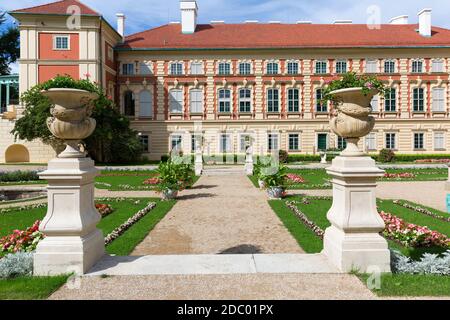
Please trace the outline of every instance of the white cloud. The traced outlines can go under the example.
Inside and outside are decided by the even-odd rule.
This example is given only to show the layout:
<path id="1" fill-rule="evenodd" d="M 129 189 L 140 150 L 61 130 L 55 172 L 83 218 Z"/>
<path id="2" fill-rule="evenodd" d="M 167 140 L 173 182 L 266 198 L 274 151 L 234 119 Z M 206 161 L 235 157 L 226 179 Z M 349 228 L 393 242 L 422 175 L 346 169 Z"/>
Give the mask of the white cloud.
<path id="1" fill-rule="evenodd" d="M 326 0 L 305 1 L 293 0 L 197 0 L 199 7 L 199 19 L 201 23 L 206 23 L 212 20 L 224 20 L 228 22 L 240 22 L 250 19 L 256 19 L 261 21 L 278 20 L 285 22 L 294 22 L 298 20 L 311 20 L 316 23 L 331 23 L 335 20 L 342 19 L 350 19 L 357 23 L 366 23 L 368 17 L 366 11 L 369 6 L 376 5 L 380 7 L 382 23 L 387 23 L 392 17 L 405 14 L 410 15 L 410 23 L 417 23 L 417 12 L 426 7 L 433 7 L 433 24 L 439 26 L 450 28 L 450 21 L 447 16 L 450 11 L 450 1 L 434 0 L 361 0 L 357 2 L 352 0 L 342 0 L 338 1 Z M 108 21 L 115 27 L 115 14 L 120 11 L 127 15 L 126 25 L 127 34 L 137 32 L 176 20 L 180 20 L 179 0 L 135 0 L 129 1 L 80 0 L 84 3 L 103 14 Z M 2 9 L 9 10 L 33 6 L 45 3 L 53 0 L 14 0 L 2 4 Z"/>

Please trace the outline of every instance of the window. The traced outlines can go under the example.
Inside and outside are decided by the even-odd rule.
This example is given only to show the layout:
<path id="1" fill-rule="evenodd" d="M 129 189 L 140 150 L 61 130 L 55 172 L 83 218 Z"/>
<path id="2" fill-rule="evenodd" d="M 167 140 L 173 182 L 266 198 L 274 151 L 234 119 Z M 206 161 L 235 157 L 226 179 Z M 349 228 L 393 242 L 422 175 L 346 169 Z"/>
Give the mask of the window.
<path id="1" fill-rule="evenodd" d="M 368 151 L 372 151 L 377 149 L 376 136 L 376 134 L 374 133 L 370 133 L 365 137 L 366 148 Z"/>
<path id="2" fill-rule="evenodd" d="M 395 149 L 396 147 L 396 134 L 394 133 L 388 133 L 386 134 L 386 138 L 385 145 L 386 149 Z"/>
<path id="3" fill-rule="evenodd" d="M 251 138 L 250 134 L 241 134 L 240 137 L 239 152 L 243 153 L 246 152 L 247 146 L 248 140 L 249 142 Z"/>
<path id="4" fill-rule="evenodd" d="M 192 134 L 191 137 L 191 153 L 195 153 L 197 148 L 197 144 L 201 145 L 201 135 L 196 135 Z"/>
<path id="5" fill-rule="evenodd" d="M 232 151 L 231 139 L 230 135 L 224 134 L 223 133 L 220 137 L 220 153 L 231 153 Z"/>
<path id="6" fill-rule="evenodd" d="M 171 151 L 180 151 L 182 148 L 182 136 L 180 135 L 172 135 L 171 138 Z"/>
<path id="7" fill-rule="evenodd" d="M 219 90 L 219 112 L 222 113 L 230 113 L 231 111 L 231 91 L 227 89 L 223 89 Z"/>
<path id="8" fill-rule="evenodd" d="M 193 113 L 203 113 L 203 91 L 199 89 L 192 89 L 190 92 L 190 112 Z"/>
<path id="9" fill-rule="evenodd" d="M 413 89 L 413 111 L 416 112 L 423 112 L 424 110 L 424 89 L 422 88 L 417 88 Z"/>
<path id="10" fill-rule="evenodd" d="M 347 147 L 347 143 L 345 139 L 342 137 L 338 136 L 337 139 L 337 149 L 342 150 L 343 150 Z"/>
<path id="11" fill-rule="evenodd" d="M 199 75 L 203 74 L 203 63 L 201 62 L 192 62 L 191 65 L 191 74 L 194 75 Z"/>
<path id="12" fill-rule="evenodd" d="M 437 73 L 444 72 L 444 61 L 442 60 L 433 60 L 432 63 L 432 72 L 433 72 Z"/>
<path id="13" fill-rule="evenodd" d="M 267 74 L 272 75 L 278 74 L 278 63 L 274 62 L 270 62 L 268 63 L 267 64 Z"/>
<path id="14" fill-rule="evenodd" d="M 125 75 L 134 75 L 135 67 L 133 63 L 124 63 L 122 66 L 122 74 Z"/>
<path id="15" fill-rule="evenodd" d="M 251 90 L 249 89 L 241 89 L 239 92 L 239 112 L 243 113 L 247 113 L 251 112 Z"/>
<path id="16" fill-rule="evenodd" d="M 70 36 L 66 35 L 57 35 L 59 36 L 54 36 L 53 41 L 54 41 L 53 45 L 53 49 L 56 50 L 70 50 L 70 42 L 69 40 Z"/>
<path id="17" fill-rule="evenodd" d="M 325 61 L 316 61 L 315 68 L 315 73 L 318 74 L 326 74 L 327 72 L 327 62 Z"/>
<path id="18" fill-rule="evenodd" d="M 112 47 L 108 46 L 107 54 L 108 60 L 113 61 L 114 61 L 114 51 Z"/>
<path id="19" fill-rule="evenodd" d="M 141 135 L 139 136 L 140 144 L 141 144 L 143 153 L 145 153 L 149 152 L 149 136 L 147 135 Z"/>
<path id="20" fill-rule="evenodd" d="M 316 92 L 316 112 L 327 112 L 327 103 L 322 101 L 323 97 L 323 90 L 321 89 L 317 89 Z"/>
<path id="21" fill-rule="evenodd" d="M 423 71 L 423 62 L 420 60 L 414 60 L 412 63 L 412 72 L 415 73 L 422 73 Z"/>
<path id="22" fill-rule="evenodd" d="M 419 150 L 424 149 L 424 133 L 414 133 L 414 149 Z"/>
<path id="23" fill-rule="evenodd" d="M 221 75 L 230 75 L 231 71 L 230 64 L 228 63 L 219 63 L 218 74 Z"/>
<path id="24" fill-rule="evenodd" d="M 152 117 L 153 112 L 152 107 L 153 103 L 151 94 L 149 91 L 145 90 L 140 93 L 140 117 Z"/>
<path id="25" fill-rule="evenodd" d="M 387 60 L 386 62 L 385 60 L 384 67 L 384 72 L 387 73 L 395 73 L 395 61 L 393 60 Z"/>
<path id="26" fill-rule="evenodd" d="M 366 73 L 376 73 L 378 72 L 377 67 L 377 60 L 366 60 Z"/>
<path id="27" fill-rule="evenodd" d="M 150 64 L 144 63 L 140 63 L 140 74 L 143 75 L 148 75 L 152 74 L 152 69 Z"/>
<path id="28" fill-rule="evenodd" d="M 324 133 L 319 133 L 317 136 L 317 150 L 322 151 L 328 149 L 328 134 Z"/>
<path id="29" fill-rule="evenodd" d="M 341 74 L 346 73 L 347 71 L 347 61 L 337 61 L 336 64 L 336 73 Z"/>
<path id="30" fill-rule="evenodd" d="M 445 136 L 444 132 L 435 132 L 434 135 L 434 149 L 437 150 L 444 150 L 445 148 Z"/>
<path id="31" fill-rule="evenodd" d="M 288 89 L 288 112 L 293 112 L 291 113 L 298 112 L 299 112 L 299 89 L 291 88 L 293 89 Z"/>
<path id="32" fill-rule="evenodd" d="M 370 105 L 371 103 L 371 107 L 373 112 L 377 112 L 379 109 L 379 95 L 375 95 L 372 99 Z"/>
<path id="33" fill-rule="evenodd" d="M 135 97 L 133 92 L 131 91 L 126 91 L 124 94 L 124 114 L 127 116 L 134 116 L 135 114 Z"/>
<path id="34" fill-rule="evenodd" d="M 239 73 L 242 75 L 247 75 L 251 74 L 251 64 L 249 63 L 240 63 L 239 66 Z"/>
<path id="35" fill-rule="evenodd" d="M 288 62 L 287 67 L 287 73 L 291 75 L 297 75 L 299 72 L 299 66 L 298 62 Z"/>
<path id="36" fill-rule="evenodd" d="M 169 97 L 170 103 L 169 101 L 170 107 L 170 113 L 182 113 L 183 111 L 183 91 L 181 90 L 171 90 L 170 93 Z"/>
<path id="37" fill-rule="evenodd" d="M 292 151 L 298 151 L 300 150 L 299 141 L 299 134 L 289 134 L 289 150 Z"/>
<path id="38" fill-rule="evenodd" d="M 278 141 L 278 134 L 268 134 L 268 151 L 279 150 Z"/>
<path id="39" fill-rule="evenodd" d="M 395 112 L 396 110 L 396 89 L 392 88 L 388 89 L 387 89 L 385 93 L 385 111 L 388 112 Z"/>
<path id="40" fill-rule="evenodd" d="M 170 74 L 173 75 L 182 75 L 183 73 L 183 64 L 181 63 L 172 63 L 170 66 Z"/>
<path id="41" fill-rule="evenodd" d="M 267 92 L 267 112 L 272 112 L 274 113 L 279 112 L 279 90 L 277 89 L 268 89 Z"/>
<path id="42" fill-rule="evenodd" d="M 433 99 L 432 106 L 432 111 L 437 112 L 444 112 L 445 110 L 445 95 L 444 97 L 445 92 L 444 88 L 433 88 L 432 95 L 432 101 Z"/>

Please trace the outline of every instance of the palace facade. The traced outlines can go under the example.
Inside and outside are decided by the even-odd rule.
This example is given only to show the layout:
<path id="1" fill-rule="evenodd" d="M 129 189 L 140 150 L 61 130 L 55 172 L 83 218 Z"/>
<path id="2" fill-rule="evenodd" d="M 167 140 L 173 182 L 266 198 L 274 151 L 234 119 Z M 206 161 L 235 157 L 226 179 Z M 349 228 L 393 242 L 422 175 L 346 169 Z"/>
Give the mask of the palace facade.
<path id="1" fill-rule="evenodd" d="M 378 26 L 354 24 L 349 21 L 337 21 L 332 24 L 313 24 L 304 20 L 292 25 L 273 21 L 268 24 L 250 20 L 240 24 L 228 24 L 222 21 L 214 21 L 209 24 L 197 24 L 198 8 L 195 0 L 180 0 L 181 20 L 125 37 L 125 15 L 117 14 L 117 31 L 96 11 L 75 0 L 65 0 L 46 5 L 9 12 L 20 22 L 21 46 L 20 73 L 20 93 L 59 74 L 68 74 L 75 78 L 88 78 L 101 84 L 123 113 L 130 118 L 132 127 L 138 131 L 147 157 L 156 161 L 176 147 L 188 153 L 195 149 L 196 136 L 202 134 L 205 152 L 212 154 L 244 152 L 246 137 L 253 137 L 255 153 L 264 153 L 278 148 L 291 153 L 313 154 L 324 149 L 341 148 L 345 141 L 331 132 L 328 123 L 333 111 L 331 105 L 321 104 L 322 92 L 328 82 L 349 71 L 377 75 L 390 89 L 385 95 L 375 97 L 372 102 L 373 116 L 377 118 L 376 128 L 360 143 L 368 152 L 376 152 L 385 147 L 400 153 L 450 153 L 450 89 L 450 30 L 431 25 L 431 9 L 424 9 L 419 13 L 417 22 L 409 24 L 407 16 L 393 18 L 390 23 Z M 40 162 L 54 156 L 52 149 L 41 144 L 40 151 L 30 150 L 29 162 Z M 28 143 L 9 141 L 13 145 L 22 145 L 27 149 Z M 14 119 L 1 119 L 1 127 L 6 121 L 12 126 Z M 21 105 L 9 107 L 15 109 L 20 118 Z M 70 15 L 79 12 L 81 17 Z"/>

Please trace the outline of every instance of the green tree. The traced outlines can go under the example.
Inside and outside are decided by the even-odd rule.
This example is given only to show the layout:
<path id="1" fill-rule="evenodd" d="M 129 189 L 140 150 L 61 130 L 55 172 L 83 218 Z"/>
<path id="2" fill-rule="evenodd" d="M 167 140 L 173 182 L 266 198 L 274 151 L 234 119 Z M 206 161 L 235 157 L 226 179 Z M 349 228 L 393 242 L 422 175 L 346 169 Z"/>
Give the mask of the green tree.
<path id="1" fill-rule="evenodd" d="M 9 67 L 10 64 L 16 62 L 19 57 L 20 53 L 19 44 L 19 36 L 20 34 L 18 28 L 14 26 L 14 27 L 10 26 L 5 31 L 0 34 L 0 75 L 5 75 L 10 74 L 11 71 Z M 0 13 L 0 28 L 6 22 L 5 13 Z"/>
<path id="2" fill-rule="evenodd" d="M 75 80 L 68 76 L 58 76 L 53 79 L 41 84 L 38 84 L 22 94 L 21 100 L 25 108 L 23 116 L 16 121 L 14 129 L 10 132 L 17 138 L 29 141 L 40 139 L 45 143 L 50 145 L 58 152 L 62 151 L 64 145 L 62 141 L 52 135 L 47 126 L 46 121 L 50 116 L 51 103 L 46 97 L 41 94 L 41 91 L 51 88 L 63 88 L 61 87 L 80 89 L 98 93 L 99 97 L 95 102 L 95 106 L 92 116 L 96 120 L 97 124 L 95 131 L 89 138 L 85 139 L 86 149 L 90 157 L 99 162 L 106 163 L 123 163 L 139 161 L 142 153 L 142 148 L 136 131 L 131 129 L 129 120 L 125 117 L 121 115 L 111 100 L 109 100 L 98 86 L 87 80 Z"/>

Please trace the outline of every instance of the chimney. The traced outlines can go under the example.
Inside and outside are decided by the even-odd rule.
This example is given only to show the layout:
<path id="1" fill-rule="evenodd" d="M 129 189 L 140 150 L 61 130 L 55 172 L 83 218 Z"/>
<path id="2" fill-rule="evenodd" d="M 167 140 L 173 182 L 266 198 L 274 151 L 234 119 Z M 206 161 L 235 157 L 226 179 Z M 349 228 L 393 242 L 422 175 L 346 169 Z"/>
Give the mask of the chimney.
<path id="1" fill-rule="evenodd" d="M 198 7 L 196 1 L 197 0 L 180 0 L 180 5 L 182 25 L 182 33 L 185 34 L 194 34 L 196 29 L 197 23 Z"/>
<path id="2" fill-rule="evenodd" d="M 419 19 L 419 34 L 425 37 L 431 37 L 431 15 L 432 9 L 428 8 L 424 9 L 418 13 Z"/>
<path id="3" fill-rule="evenodd" d="M 389 23 L 395 25 L 403 25 L 408 24 L 408 15 L 401 15 L 403 16 L 398 16 L 391 19 Z"/>
<path id="4" fill-rule="evenodd" d="M 117 18 L 117 31 L 122 37 L 122 42 L 124 42 L 125 38 L 124 30 L 125 28 L 125 15 L 122 13 L 118 13 L 116 14 Z"/>

